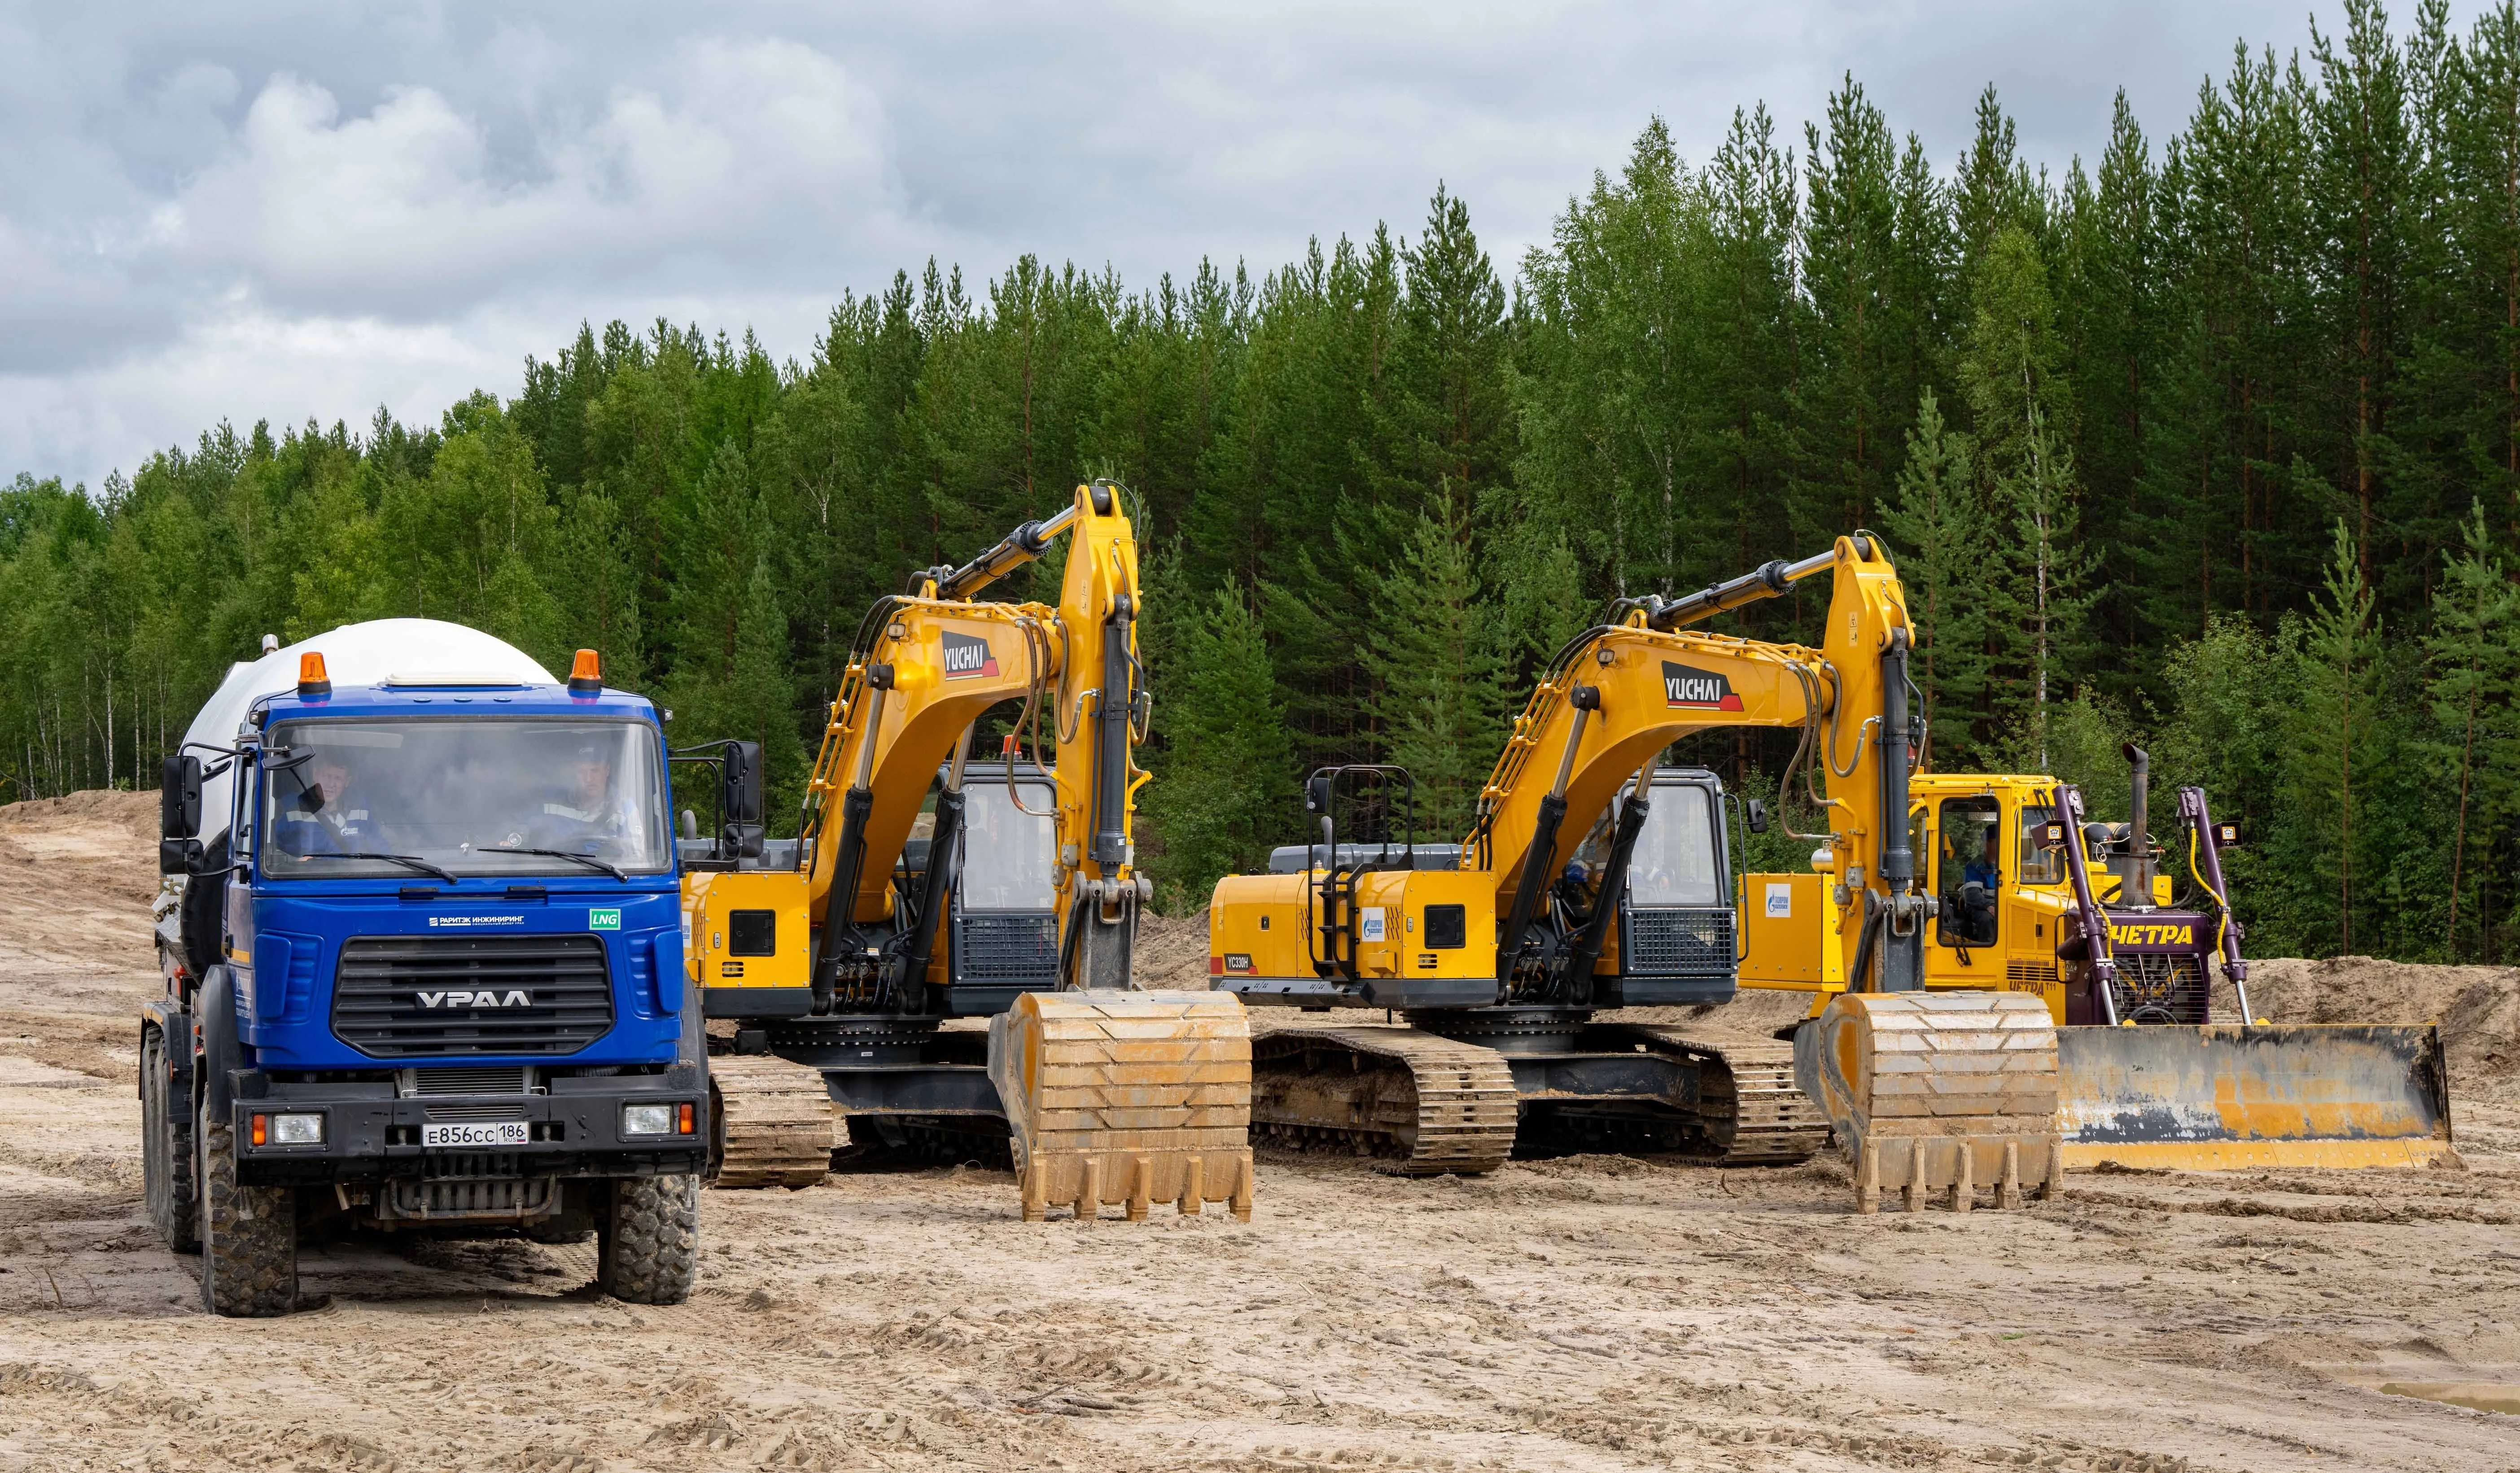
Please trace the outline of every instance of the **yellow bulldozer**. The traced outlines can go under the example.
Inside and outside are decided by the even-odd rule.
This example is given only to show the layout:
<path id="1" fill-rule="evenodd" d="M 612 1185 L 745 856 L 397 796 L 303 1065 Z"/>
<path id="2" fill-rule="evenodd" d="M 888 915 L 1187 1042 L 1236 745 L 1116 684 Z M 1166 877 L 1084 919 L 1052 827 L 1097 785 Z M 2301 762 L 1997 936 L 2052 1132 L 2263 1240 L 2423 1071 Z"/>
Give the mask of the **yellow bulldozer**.
<path id="1" fill-rule="evenodd" d="M 1923 885 L 1937 900 L 1921 975 L 1927 994 L 1999 990 L 2039 1000 L 2058 1027 L 2060 1127 L 2065 1164 L 2184 1168 L 2421 1166 L 2452 1154 L 2447 1076 L 2437 1028 L 2429 1026 L 2272 1024 L 2251 1009 L 2242 941 L 2221 857 L 2238 830 L 2214 819 L 2202 788 L 2181 787 L 2169 844 L 2157 843 L 2149 825 L 2149 754 L 2129 742 L 2131 819 L 2116 825 L 2090 821 L 2078 787 L 2042 775 L 1916 774 L 1911 781 L 1910 832 Z M 1836 889 L 1817 874 L 1746 874 L 1741 880 L 1742 986 L 1830 992 L 1845 988 L 1828 940 L 1845 924 Z M 2209 1004 L 2218 964 L 2233 996 L 2221 1023 Z M 1804 1084 L 1817 1089 L 1818 1053 L 1806 1049 Z"/>
<path id="2" fill-rule="evenodd" d="M 1138 1220 L 1158 1200 L 1192 1214 L 1215 1202 L 1247 1220 L 1254 1188 L 1248 1140 L 1249 1027 L 1240 1003 L 1227 994 L 1137 990 L 1132 952 L 1145 884 L 1135 870 L 1134 793 L 1148 779 L 1132 759 L 1149 711 L 1135 644 L 1140 596 L 1135 537 L 1115 485 L 1096 481 L 1057 515 L 1024 525 L 967 565 L 925 569 L 907 594 L 879 599 L 862 620 L 807 787 L 798 840 L 783 845 L 762 838 L 757 746 L 713 742 L 676 754 L 719 768 L 717 831 L 686 842 L 686 958 L 709 1019 L 733 1019 L 732 1053 L 712 1060 L 719 1104 L 718 1185 L 801 1184 L 822 1180 L 842 1119 L 877 1136 L 1005 1121 L 1027 1221 L 1061 1203 L 1088 1221 L 1114 1203 Z M 987 602 L 982 591 L 1067 539 L 1058 603 Z M 973 724 L 993 706 L 1024 702 L 998 763 L 971 762 Z M 1044 725 L 1053 730 L 1053 760 L 1041 761 Z M 1025 731 L 1035 757 L 1018 760 Z"/>

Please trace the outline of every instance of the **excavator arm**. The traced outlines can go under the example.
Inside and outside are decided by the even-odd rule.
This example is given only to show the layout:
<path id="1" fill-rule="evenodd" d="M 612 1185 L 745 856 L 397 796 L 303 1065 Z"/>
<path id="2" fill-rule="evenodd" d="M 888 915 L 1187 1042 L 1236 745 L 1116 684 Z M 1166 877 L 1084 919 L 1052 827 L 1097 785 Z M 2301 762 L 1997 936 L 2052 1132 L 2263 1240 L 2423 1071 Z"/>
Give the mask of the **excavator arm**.
<path id="1" fill-rule="evenodd" d="M 875 981 L 881 958 L 845 933 L 888 920 L 895 904 L 892 875 L 937 770 L 951 760 L 930 852 L 949 866 L 972 722 L 1002 701 L 1025 700 L 1016 735 L 1053 730 L 1056 828 L 1062 986 L 1127 986 L 1139 882 L 1134 869 L 1133 797 L 1147 778 L 1133 760 L 1148 709 L 1135 647 L 1137 563 L 1134 534 L 1112 486 L 1096 482 L 1057 516 L 1025 524 L 968 564 L 923 572 L 917 592 L 880 600 L 864 620 L 808 785 L 803 828 L 810 911 L 824 940 L 814 970 L 817 994 Z M 1068 552 L 1058 604 L 979 603 L 977 595 L 1013 570 L 1046 555 L 1064 536 Z M 905 934 L 932 943 L 939 907 L 923 905 Z M 925 889 L 940 898 L 951 891 L 951 870 L 932 865 Z M 926 951 L 915 941 L 899 957 L 924 964 Z"/>

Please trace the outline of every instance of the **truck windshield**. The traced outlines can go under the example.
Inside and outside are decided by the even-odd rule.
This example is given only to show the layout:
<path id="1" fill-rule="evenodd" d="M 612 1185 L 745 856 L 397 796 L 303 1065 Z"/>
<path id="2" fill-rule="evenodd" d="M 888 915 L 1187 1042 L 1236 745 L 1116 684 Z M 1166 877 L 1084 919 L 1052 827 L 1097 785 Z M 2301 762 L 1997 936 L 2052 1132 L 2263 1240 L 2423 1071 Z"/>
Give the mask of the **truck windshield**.
<path id="1" fill-rule="evenodd" d="M 1712 907 L 1726 904 L 1719 881 L 1717 842 L 1712 811 L 1712 793 L 1695 784 L 1656 784 L 1651 793 L 1649 817 L 1632 852 L 1629 873 L 1629 904 L 1639 907 Z"/>
<path id="2" fill-rule="evenodd" d="M 459 875 L 592 873 L 608 868 L 627 873 L 656 873 L 668 868 L 666 813 L 654 730 L 642 722 L 444 718 L 415 721 L 292 721 L 275 727 L 264 755 L 262 872 L 276 878 L 407 875 L 426 878 L 431 869 Z"/>
<path id="3" fill-rule="evenodd" d="M 1022 804 L 1034 813 L 1019 812 L 1011 801 L 1004 780 L 973 781 L 966 786 L 966 826 L 960 888 L 962 905 L 966 910 L 1046 912 L 1056 906 L 1054 792 L 1047 783 L 1017 780 Z"/>

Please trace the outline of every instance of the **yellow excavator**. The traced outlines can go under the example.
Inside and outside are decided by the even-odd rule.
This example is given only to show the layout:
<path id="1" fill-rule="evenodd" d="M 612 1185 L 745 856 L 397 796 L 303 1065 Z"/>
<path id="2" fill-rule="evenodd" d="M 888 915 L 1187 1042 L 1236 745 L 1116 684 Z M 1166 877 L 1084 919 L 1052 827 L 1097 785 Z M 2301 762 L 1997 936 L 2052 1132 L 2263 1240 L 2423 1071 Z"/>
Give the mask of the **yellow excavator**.
<path id="1" fill-rule="evenodd" d="M 1592 1137 L 1660 1147 L 1685 1138 L 1730 1161 L 1796 1161 L 1826 1142 L 1832 1121 L 1795 1086 L 1789 1046 L 1596 1017 L 1616 1006 L 1729 999 L 1734 936 L 1728 913 L 1680 941 L 1720 950 L 1724 986 L 1659 976 L 1635 925 L 1619 923 L 1642 841 L 1662 870 L 1706 869 L 1712 774 L 1658 774 L 1663 749 L 1697 730 L 1741 725 L 1798 728 L 1804 760 L 1824 761 L 1829 827 L 1814 860 L 1844 889 L 1850 921 L 1822 940 L 1836 976 L 1863 978 L 1861 996 L 1843 1005 L 1916 1045 L 1902 1061 L 1939 1142 L 1923 1170 L 1950 1176 L 1955 1143 L 1985 1162 L 1984 1182 L 2040 1184 L 2054 1172 L 2055 1032 L 2035 1000 L 1997 993 L 1926 998 L 1918 991 L 1933 897 L 1919 885 L 1908 826 L 1910 625 L 1898 577 L 1876 539 L 1857 534 L 1801 562 L 1778 562 L 1689 598 L 1624 601 L 1552 659 L 1485 786 L 1465 842 L 1420 854 L 1410 822 L 1412 784 L 1397 768 L 1325 768 L 1307 783 L 1307 816 L 1319 827 L 1298 870 L 1220 880 L 1211 907 L 1211 974 L 1254 1005 L 1386 1011 L 1384 1023 L 1264 1028 L 1255 1042 L 1254 1123 L 1271 1134 L 1360 1148 L 1406 1172 L 1478 1172 L 1496 1168 L 1536 1121 L 1580 1122 Z M 1823 572 L 1833 581 L 1822 648 L 1756 642 L 1688 627 Z M 1380 832 L 1341 843 L 1340 813 L 1364 813 Z M 1887 1097 L 1858 1131 L 1896 1134 Z M 1695 847 L 1654 827 L 1664 813 L 1684 822 Z"/>
<path id="2" fill-rule="evenodd" d="M 719 767 L 721 800 L 716 835 L 687 848 L 687 960 L 710 1019 L 734 1019 L 734 1053 L 712 1061 L 720 1097 L 719 1185 L 801 1184 L 822 1180 L 841 1117 L 872 1130 L 1004 1119 L 1028 1222 L 1059 1203 L 1090 1221 L 1111 1202 L 1139 1220 L 1156 1200 L 1192 1214 L 1215 1202 L 1247 1220 L 1253 1188 L 1248 1138 L 1249 1027 L 1232 995 L 1135 990 L 1131 951 L 1146 885 L 1135 870 L 1134 796 L 1148 777 L 1132 760 L 1149 711 L 1135 641 L 1140 600 L 1135 537 L 1115 486 L 1096 481 L 1054 516 L 1022 526 L 967 565 L 925 569 L 907 594 L 879 599 L 862 620 L 808 784 L 799 838 L 789 847 L 762 839 L 757 749 L 747 742 L 717 742 L 677 754 Z M 1067 539 L 1058 603 L 986 602 L 980 593 Z M 1000 763 L 970 762 L 973 723 L 992 706 L 1024 702 Z M 982 915 L 967 914 L 966 860 L 994 876 Z M 1018 761 L 1018 735 L 1029 732 L 1034 760 Z M 1041 761 L 1045 724 L 1053 730 L 1054 760 Z M 994 780 L 985 795 L 971 790 L 975 772 Z M 988 1018 L 986 1035 L 955 1020 Z"/>

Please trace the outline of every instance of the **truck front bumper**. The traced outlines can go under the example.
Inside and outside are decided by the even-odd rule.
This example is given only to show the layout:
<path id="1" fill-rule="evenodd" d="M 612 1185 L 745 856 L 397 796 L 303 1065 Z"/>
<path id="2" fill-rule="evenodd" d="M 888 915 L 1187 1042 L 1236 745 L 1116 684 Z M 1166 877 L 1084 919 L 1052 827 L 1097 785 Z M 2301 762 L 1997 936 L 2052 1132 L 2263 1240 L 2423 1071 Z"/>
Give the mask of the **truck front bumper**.
<path id="1" fill-rule="evenodd" d="M 679 1068 L 669 1074 L 561 1077 L 550 1080 L 547 1094 L 398 1096 L 390 1081 L 273 1081 L 240 1070 L 232 1120 L 241 1182 L 256 1185 L 314 1184 L 427 1174 L 463 1162 L 465 1176 L 602 1179 L 703 1172 L 711 1134 L 709 1088 Z M 483 1131 L 430 1132 L 429 1126 L 489 1127 L 522 1125 L 524 1140 L 487 1141 Z M 662 1107 L 667 1132 L 632 1132 L 632 1107 Z M 428 1145 L 431 1134 L 472 1138 Z M 651 1108 L 638 1112 L 652 1124 L 659 1113 Z"/>

